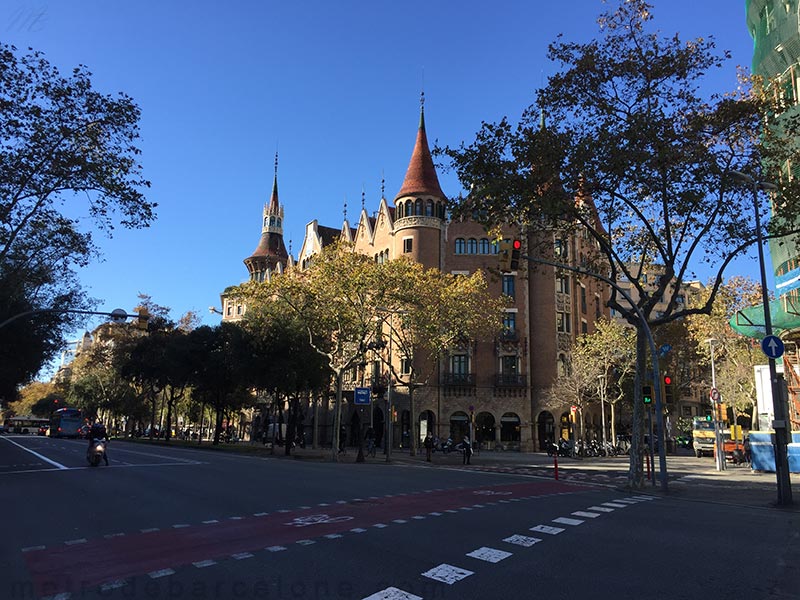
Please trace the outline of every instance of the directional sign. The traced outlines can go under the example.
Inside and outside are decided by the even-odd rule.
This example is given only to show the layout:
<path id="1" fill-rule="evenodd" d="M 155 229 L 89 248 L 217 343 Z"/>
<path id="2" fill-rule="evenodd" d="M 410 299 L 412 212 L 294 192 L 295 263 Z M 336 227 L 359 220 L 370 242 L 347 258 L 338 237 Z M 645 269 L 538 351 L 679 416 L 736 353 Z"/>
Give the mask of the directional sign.
<path id="1" fill-rule="evenodd" d="M 662 358 L 664 356 L 671 351 L 672 347 L 672 346 L 668 344 L 663 344 L 659 349 L 659 354 Z"/>
<path id="2" fill-rule="evenodd" d="M 785 349 L 784 344 L 778 336 L 771 335 L 764 338 L 761 343 L 762 350 L 768 358 L 775 359 L 783 355 Z"/>
<path id="3" fill-rule="evenodd" d="M 354 404 L 359 405 L 370 405 L 370 388 L 364 387 L 356 387 L 354 391 Z"/>

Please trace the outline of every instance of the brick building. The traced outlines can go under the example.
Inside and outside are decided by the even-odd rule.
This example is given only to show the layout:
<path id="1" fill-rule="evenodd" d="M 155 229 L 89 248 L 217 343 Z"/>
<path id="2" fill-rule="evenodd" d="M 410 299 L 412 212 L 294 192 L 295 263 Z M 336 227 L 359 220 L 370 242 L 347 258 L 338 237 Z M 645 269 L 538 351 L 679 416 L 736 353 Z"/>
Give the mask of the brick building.
<path id="1" fill-rule="evenodd" d="M 444 272 L 468 274 L 480 269 L 486 271 L 491 293 L 509 295 L 514 300 L 504 313 L 504 333 L 493 341 L 471 343 L 455 349 L 436 366 L 436 377 L 426 386 L 414 391 L 420 439 L 429 431 L 442 439 L 452 436 L 457 442 L 474 427 L 473 436 L 487 448 L 497 447 L 527 451 L 540 450 L 545 439 L 557 439 L 559 428 L 569 423 L 569 403 L 551 410 L 543 409 L 542 394 L 568 366 L 568 353 L 576 335 L 593 332 L 595 320 L 609 312 L 605 305 L 609 293 L 599 281 L 563 273 L 557 274 L 551 266 L 528 269 L 524 260 L 520 271 L 504 274 L 498 272 L 497 245 L 481 223 L 450 218 L 447 198 L 440 185 L 427 140 L 423 106 L 411 158 L 401 188 L 390 203 L 383 194 L 372 216 L 363 205 L 357 221 L 351 224 L 346 218 L 340 228 L 324 227 L 315 220 L 308 224 L 297 260 L 300 269 L 326 244 L 341 236 L 355 245 L 355 249 L 381 262 L 404 256 Z M 277 200 L 277 166 L 271 201 L 265 206 L 263 232 L 256 251 L 244 261 L 252 279 L 262 281 L 281 271 L 294 259 L 287 255 L 282 241 L 283 208 Z M 553 259 L 576 266 L 594 248 L 587 235 L 565 235 L 556 230 L 541 229 L 522 235 L 517 228 L 505 228 L 504 237 L 552 239 Z M 348 401 L 343 415 L 353 434 L 370 422 L 377 431 L 383 431 L 386 405 L 374 402 L 367 417 Z M 392 436 L 396 446 L 407 445 L 411 420 L 407 393 L 400 387 L 394 388 L 392 404 L 398 410 Z M 223 293 L 223 319 L 237 319 L 245 307 Z M 353 388 L 368 379 L 368 373 L 353 372 L 348 383 L 351 400 Z M 588 424 L 599 429 L 600 407 L 583 415 Z M 392 356 L 399 368 L 407 357 Z M 330 431 L 319 434 L 322 441 L 330 440 Z M 320 415 L 319 428 L 326 428 L 325 415 Z"/>

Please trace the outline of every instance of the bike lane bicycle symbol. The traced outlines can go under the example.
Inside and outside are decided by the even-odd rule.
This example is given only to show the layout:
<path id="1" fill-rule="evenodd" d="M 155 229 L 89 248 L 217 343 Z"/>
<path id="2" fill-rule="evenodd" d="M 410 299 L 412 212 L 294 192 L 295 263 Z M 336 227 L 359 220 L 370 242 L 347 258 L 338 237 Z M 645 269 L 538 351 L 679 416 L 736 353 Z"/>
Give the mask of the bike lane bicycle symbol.
<path id="1" fill-rule="evenodd" d="M 354 516 L 344 516 L 332 517 L 326 514 L 316 514 L 307 516 L 297 517 L 290 522 L 284 524 L 284 525 L 296 527 L 305 527 L 313 525 L 335 523 L 352 520 Z"/>

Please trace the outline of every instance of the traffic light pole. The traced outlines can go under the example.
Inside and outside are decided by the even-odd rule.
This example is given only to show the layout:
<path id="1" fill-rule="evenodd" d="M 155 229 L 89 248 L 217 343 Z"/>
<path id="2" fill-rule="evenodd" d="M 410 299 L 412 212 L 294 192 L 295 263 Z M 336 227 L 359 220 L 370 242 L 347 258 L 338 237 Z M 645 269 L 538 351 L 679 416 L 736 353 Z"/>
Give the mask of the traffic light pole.
<path id="1" fill-rule="evenodd" d="M 635 311 L 645 333 L 651 353 L 653 365 L 655 393 L 656 422 L 659 434 L 659 442 L 658 451 L 659 457 L 660 483 L 662 491 L 666 493 L 668 488 L 666 456 L 664 435 L 663 402 L 663 394 L 658 363 L 658 355 L 653 336 L 644 314 L 626 291 L 607 277 L 575 267 L 539 258 L 524 255 L 520 257 L 531 262 L 566 270 L 603 281 L 620 293 Z"/>

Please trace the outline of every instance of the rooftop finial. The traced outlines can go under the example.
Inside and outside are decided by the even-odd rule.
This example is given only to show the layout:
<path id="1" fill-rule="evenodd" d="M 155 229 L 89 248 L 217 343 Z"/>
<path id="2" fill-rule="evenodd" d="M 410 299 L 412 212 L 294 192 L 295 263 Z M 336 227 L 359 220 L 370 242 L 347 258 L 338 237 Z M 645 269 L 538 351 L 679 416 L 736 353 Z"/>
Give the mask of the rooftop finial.
<path id="1" fill-rule="evenodd" d="M 362 185 L 362 191 L 361 196 L 362 212 L 365 208 L 365 188 L 363 182 Z"/>
<path id="2" fill-rule="evenodd" d="M 385 178 L 383 168 L 382 170 L 381 189 L 381 199 L 385 198 Z"/>
<path id="3" fill-rule="evenodd" d="M 274 173 L 275 177 L 277 177 L 278 163 L 278 153 L 276 149 L 274 164 Z"/>
<path id="4" fill-rule="evenodd" d="M 347 219 L 347 204 L 346 197 L 345 195 L 344 202 L 343 213 L 344 217 L 344 221 L 348 220 Z"/>

